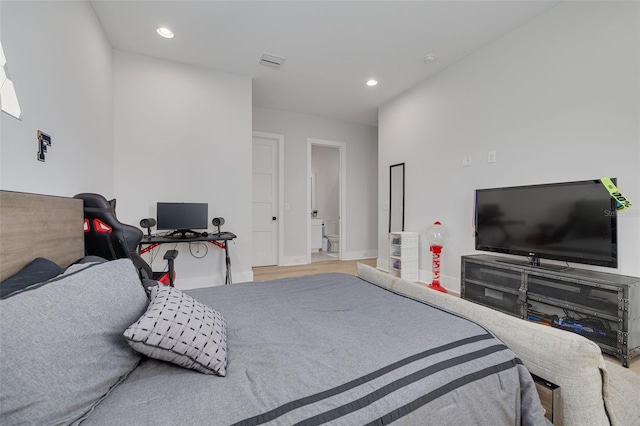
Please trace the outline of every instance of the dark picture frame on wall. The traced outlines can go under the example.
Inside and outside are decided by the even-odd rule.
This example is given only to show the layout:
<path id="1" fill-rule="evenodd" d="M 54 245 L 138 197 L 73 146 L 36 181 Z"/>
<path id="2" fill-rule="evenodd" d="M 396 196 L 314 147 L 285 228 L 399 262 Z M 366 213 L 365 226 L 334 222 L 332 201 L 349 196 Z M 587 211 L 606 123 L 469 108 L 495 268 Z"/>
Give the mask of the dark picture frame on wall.
<path id="1" fill-rule="evenodd" d="M 404 231 L 404 218 L 405 196 L 405 162 L 396 164 L 390 166 L 389 217 L 389 232 L 400 232 Z"/>

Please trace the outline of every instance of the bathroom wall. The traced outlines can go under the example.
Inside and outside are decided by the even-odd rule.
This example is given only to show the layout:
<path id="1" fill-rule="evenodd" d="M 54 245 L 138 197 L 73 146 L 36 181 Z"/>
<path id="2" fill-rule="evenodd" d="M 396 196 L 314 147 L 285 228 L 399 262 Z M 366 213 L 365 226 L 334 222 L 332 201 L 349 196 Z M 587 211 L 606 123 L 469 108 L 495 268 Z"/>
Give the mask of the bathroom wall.
<path id="1" fill-rule="evenodd" d="M 312 145 L 312 172 L 316 178 L 316 198 L 315 207 L 318 212 L 318 217 L 323 218 L 326 223 L 333 223 L 335 227 L 333 230 L 327 228 L 326 233 L 340 234 L 338 225 L 339 213 L 339 148 Z"/>

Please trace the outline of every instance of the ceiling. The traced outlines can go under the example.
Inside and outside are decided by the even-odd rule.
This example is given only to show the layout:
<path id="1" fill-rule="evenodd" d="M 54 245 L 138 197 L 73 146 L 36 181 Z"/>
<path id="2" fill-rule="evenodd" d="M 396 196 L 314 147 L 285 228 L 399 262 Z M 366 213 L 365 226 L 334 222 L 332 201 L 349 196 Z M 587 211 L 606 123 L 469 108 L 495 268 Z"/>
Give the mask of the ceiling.
<path id="1" fill-rule="evenodd" d="M 116 49 L 252 77 L 254 106 L 325 116 L 368 125 L 377 125 L 377 110 L 380 105 L 556 5 L 556 1 L 221 1 L 92 1 L 93 7 L 112 45 Z M 257 63 L 263 51 L 286 59 L 279 71 Z M 156 27 L 169 27 L 176 34 L 172 40 L 157 36 Z M 364 84 L 370 77 L 379 80 L 378 86 L 369 87 Z M 437 55 L 434 61 L 427 63 L 423 59 L 429 54 Z"/>

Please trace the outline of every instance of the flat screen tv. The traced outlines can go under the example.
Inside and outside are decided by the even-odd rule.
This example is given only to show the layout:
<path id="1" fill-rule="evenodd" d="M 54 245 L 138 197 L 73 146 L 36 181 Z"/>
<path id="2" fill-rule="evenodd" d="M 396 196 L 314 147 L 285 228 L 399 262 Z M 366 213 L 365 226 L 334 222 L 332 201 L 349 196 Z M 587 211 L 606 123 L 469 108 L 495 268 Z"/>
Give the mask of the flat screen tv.
<path id="1" fill-rule="evenodd" d="M 208 203 L 185 203 L 163 202 L 157 202 L 157 230 L 171 230 L 178 231 L 184 234 L 189 231 L 207 229 L 208 227 Z"/>
<path id="2" fill-rule="evenodd" d="M 617 232 L 616 203 L 599 179 L 583 181 L 475 190 L 475 250 L 527 256 L 531 265 L 540 266 L 540 258 L 617 268 Z"/>

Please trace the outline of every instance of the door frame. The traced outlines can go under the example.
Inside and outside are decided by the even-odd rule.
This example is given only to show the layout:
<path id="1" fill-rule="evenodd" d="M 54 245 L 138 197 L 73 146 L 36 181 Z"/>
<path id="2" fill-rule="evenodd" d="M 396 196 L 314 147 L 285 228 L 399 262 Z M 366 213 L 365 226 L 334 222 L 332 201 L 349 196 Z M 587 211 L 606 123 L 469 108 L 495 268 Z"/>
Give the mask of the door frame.
<path id="1" fill-rule="evenodd" d="M 277 200 L 278 208 L 277 231 L 278 242 L 277 243 L 277 265 L 280 266 L 284 256 L 284 172 L 284 135 L 265 132 L 252 131 L 252 150 L 253 148 L 253 137 L 268 139 L 276 141 L 278 150 L 277 157 L 277 170 L 278 202 Z"/>
<path id="2" fill-rule="evenodd" d="M 346 250 L 346 221 L 347 204 L 346 189 L 346 143 L 312 138 L 307 138 L 307 166 L 306 179 L 308 180 L 311 173 L 312 166 L 311 159 L 312 145 L 330 147 L 339 149 L 339 179 L 340 183 L 339 188 L 340 192 L 339 197 L 340 247 L 339 254 L 339 259 L 344 261 Z M 307 263 L 311 263 L 311 218 L 310 209 L 305 209 L 307 218 Z M 311 206 L 311 196 L 310 185 L 306 184 L 307 197 L 306 206 Z"/>

